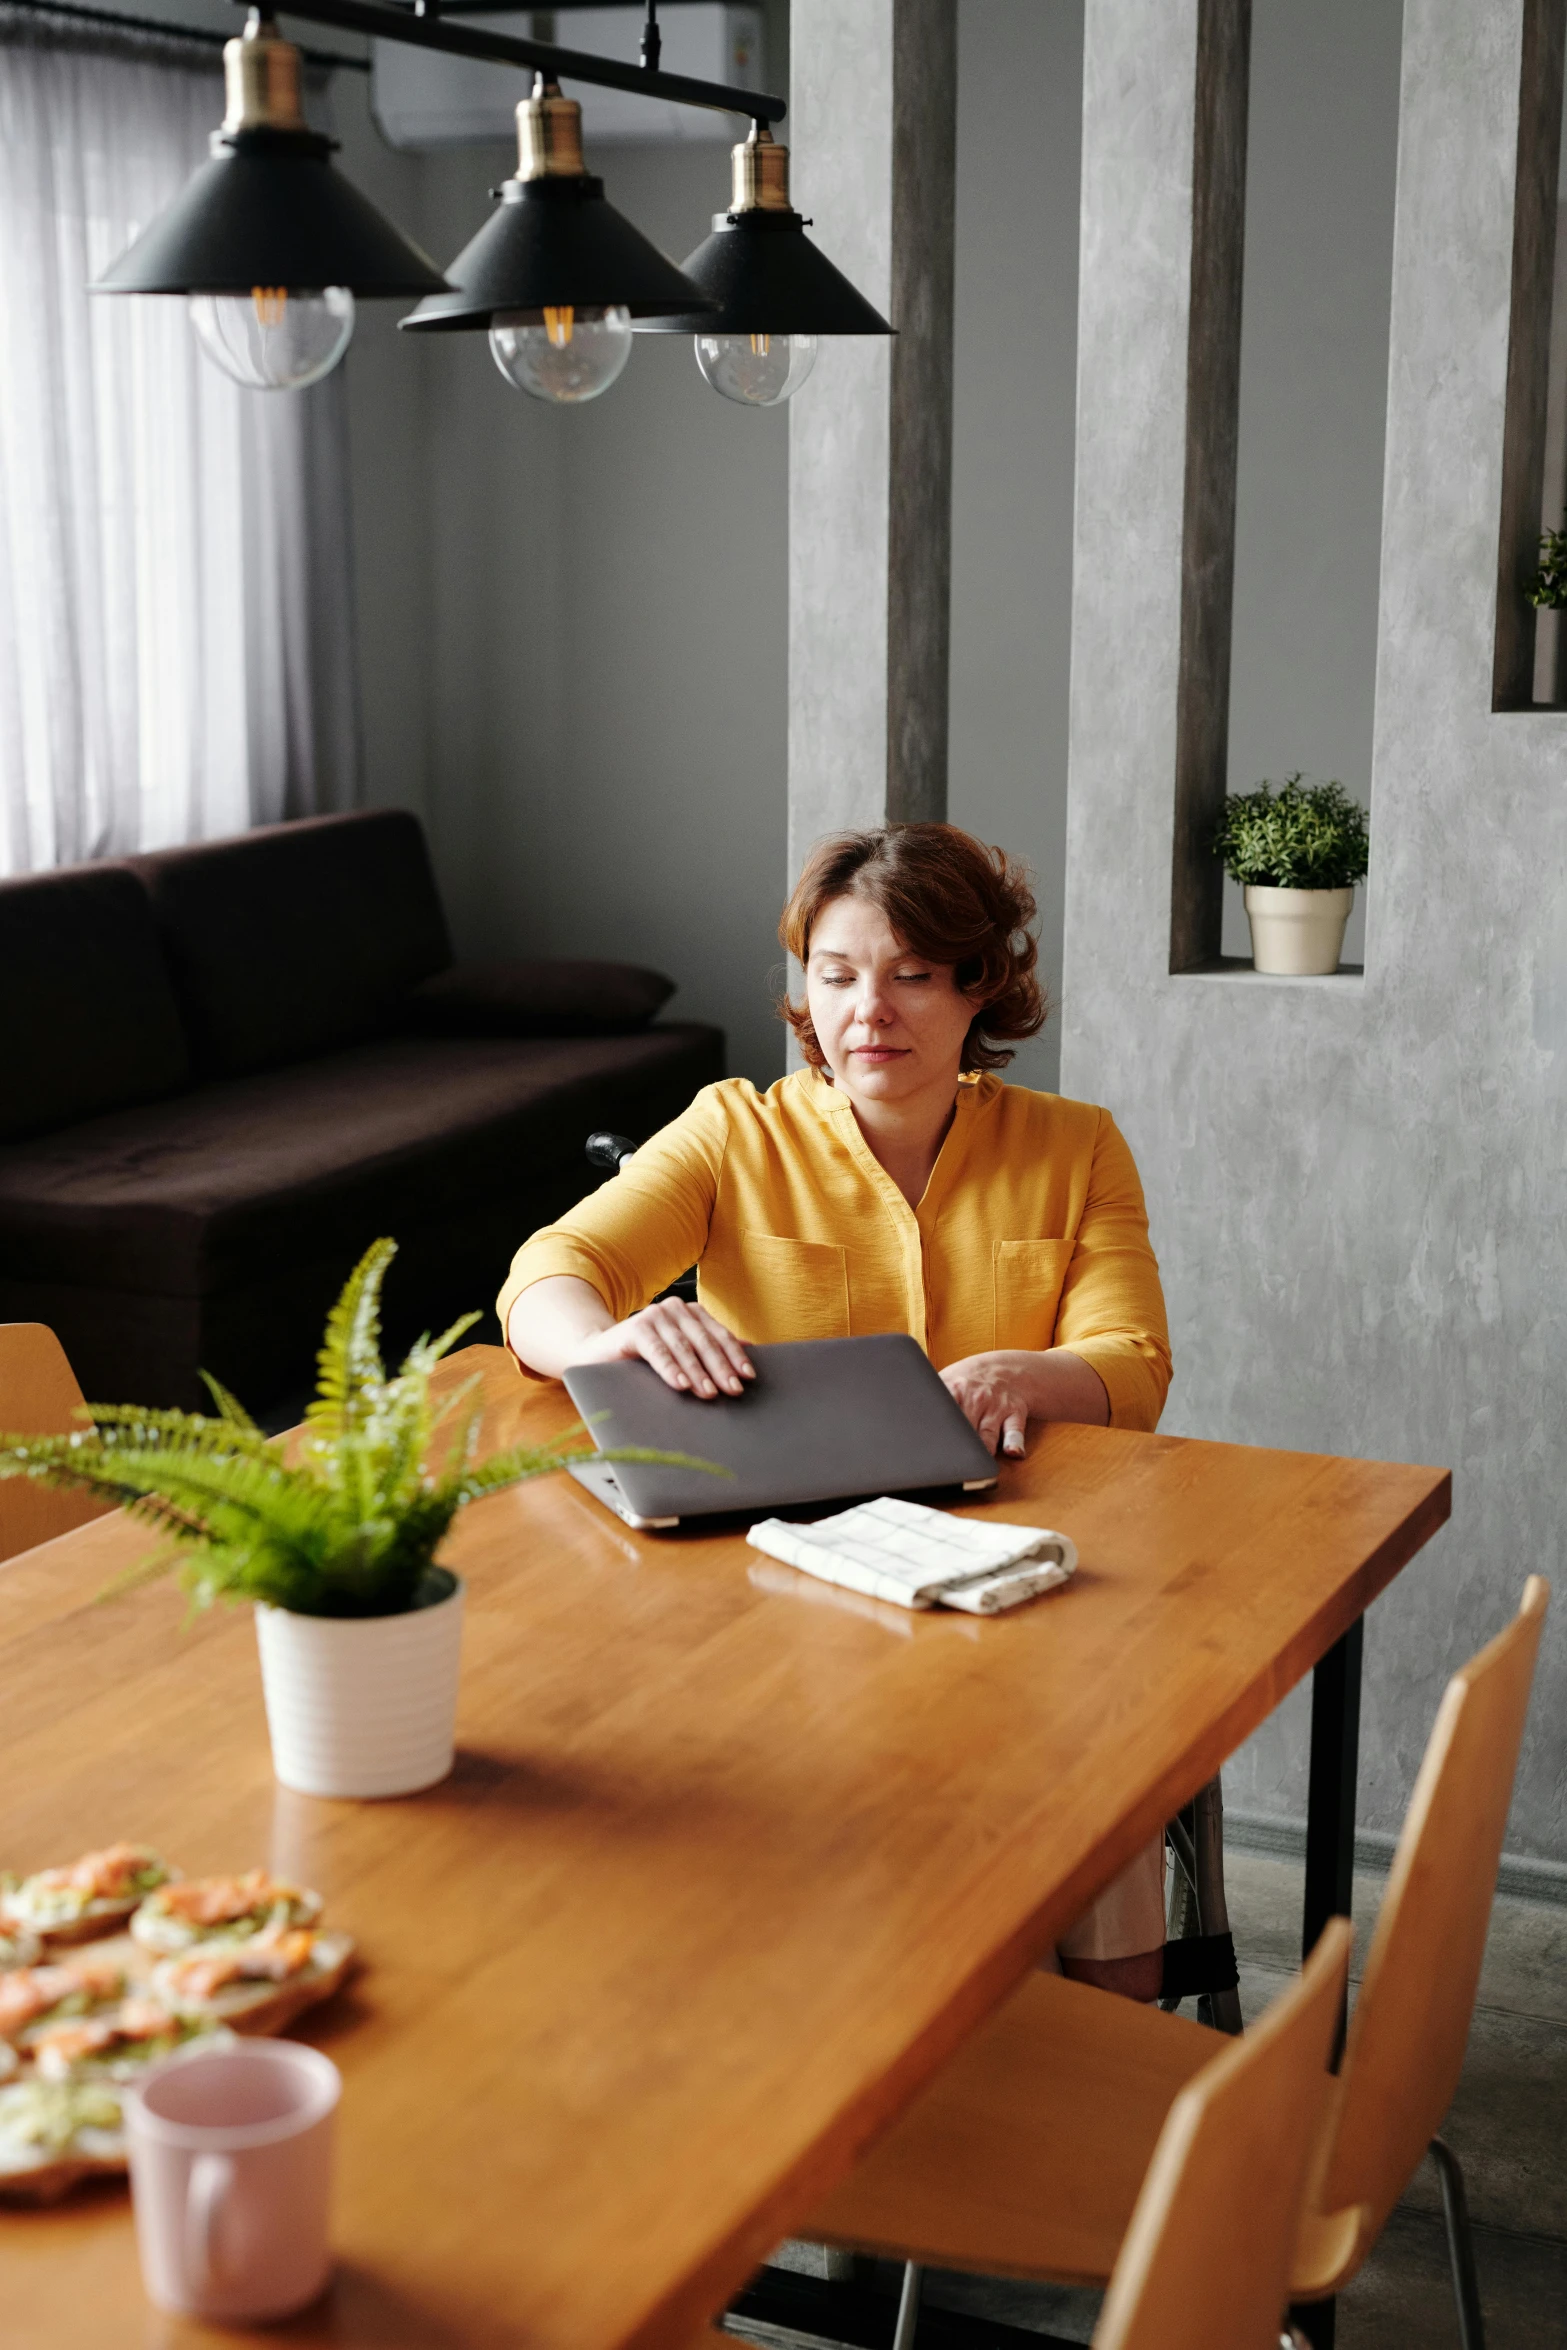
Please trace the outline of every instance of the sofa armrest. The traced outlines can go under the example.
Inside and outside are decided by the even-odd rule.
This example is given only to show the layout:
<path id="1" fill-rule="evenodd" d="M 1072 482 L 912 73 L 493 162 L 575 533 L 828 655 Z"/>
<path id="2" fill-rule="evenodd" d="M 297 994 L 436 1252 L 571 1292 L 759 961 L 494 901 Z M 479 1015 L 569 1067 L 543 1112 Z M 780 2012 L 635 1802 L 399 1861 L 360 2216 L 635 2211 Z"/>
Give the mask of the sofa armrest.
<path id="1" fill-rule="evenodd" d="M 500 1035 L 552 1037 L 627 1034 L 644 1028 L 674 992 L 675 983 L 656 971 L 620 963 L 570 960 L 498 961 L 463 963 L 426 980 L 412 990 L 406 1002 L 413 1026 L 427 1033 L 470 1036 Z"/>

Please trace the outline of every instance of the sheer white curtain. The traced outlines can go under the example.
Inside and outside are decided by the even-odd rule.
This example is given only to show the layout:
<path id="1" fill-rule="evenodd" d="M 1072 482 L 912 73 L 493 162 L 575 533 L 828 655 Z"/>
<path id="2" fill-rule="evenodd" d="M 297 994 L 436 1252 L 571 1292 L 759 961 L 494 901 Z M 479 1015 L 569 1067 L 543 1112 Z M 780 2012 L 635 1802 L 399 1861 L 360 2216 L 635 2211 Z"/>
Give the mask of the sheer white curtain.
<path id="1" fill-rule="evenodd" d="M 0 6 L 0 826 L 0 874 L 237 831 L 258 822 L 352 804 L 359 792 L 360 753 L 344 391 L 338 375 L 300 395 L 242 391 L 200 355 L 181 300 L 90 296 L 85 288 L 202 162 L 223 105 L 217 55 L 56 30 Z"/>

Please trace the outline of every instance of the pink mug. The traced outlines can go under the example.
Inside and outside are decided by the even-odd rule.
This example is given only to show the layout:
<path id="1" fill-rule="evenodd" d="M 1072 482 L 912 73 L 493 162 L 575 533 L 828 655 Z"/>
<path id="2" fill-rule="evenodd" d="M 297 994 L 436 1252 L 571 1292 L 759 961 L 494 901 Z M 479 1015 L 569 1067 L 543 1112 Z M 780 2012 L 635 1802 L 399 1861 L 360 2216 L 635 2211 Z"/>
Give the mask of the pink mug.
<path id="1" fill-rule="evenodd" d="M 335 2116 L 342 2085 L 335 2065 L 313 2048 L 289 2041 L 254 2040 L 191 2054 L 158 2070 L 123 2098 L 138 2245 L 145 2287 L 153 2303 L 173 2313 L 216 2319 L 263 2320 L 282 2317 L 310 2303 L 323 2289 L 331 2270 L 328 2230 Z"/>

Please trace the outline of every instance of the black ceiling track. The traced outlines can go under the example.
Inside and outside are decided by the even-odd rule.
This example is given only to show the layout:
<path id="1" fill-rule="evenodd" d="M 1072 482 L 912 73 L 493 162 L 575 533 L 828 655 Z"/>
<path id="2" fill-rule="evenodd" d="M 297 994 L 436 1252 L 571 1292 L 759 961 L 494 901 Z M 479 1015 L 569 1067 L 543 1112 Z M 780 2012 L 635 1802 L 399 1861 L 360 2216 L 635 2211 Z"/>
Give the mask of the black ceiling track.
<path id="1" fill-rule="evenodd" d="M 127 12 L 87 4 L 87 0 L 0 0 L 0 15 L 12 7 L 73 22 L 117 28 L 153 36 L 167 42 L 221 52 L 231 36 Z M 301 53 L 307 62 L 318 67 L 369 73 L 369 58 L 303 47 Z"/>

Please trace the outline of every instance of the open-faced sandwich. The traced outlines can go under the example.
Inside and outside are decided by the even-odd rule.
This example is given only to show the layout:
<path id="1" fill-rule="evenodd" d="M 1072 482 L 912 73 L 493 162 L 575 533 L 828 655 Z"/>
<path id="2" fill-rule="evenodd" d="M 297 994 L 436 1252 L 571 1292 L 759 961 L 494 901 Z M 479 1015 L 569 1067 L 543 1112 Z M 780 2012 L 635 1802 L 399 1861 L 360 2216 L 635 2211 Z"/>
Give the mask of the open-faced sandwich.
<path id="1" fill-rule="evenodd" d="M 55 1944 L 89 1939 L 121 1929 L 148 1894 L 168 1881 L 173 1873 L 158 1854 L 144 1845 L 121 1843 L 87 1854 L 75 1863 L 19 1879 L 11 1876 L 0 1883 L 0 1931 L 21 1928 Z"/>
<path id="2" fill-rule="evenodd" d="M 56 2023 L 83 2019 L 119 2002 L 126 1989 L 126 1969 L 115 1961 L 84 1958 L 10 1970 L 0 1977 L 0 2039 L 26 2053 L 41 2031 Z"/>
<path id="3" fill-rule="evenodd" d="M 151 1995 L 179 2017 L 220 2021 L 243 2034 L 275 2033 L 300 2012 L 335 1993 L 352 1966 L 355 1946 L 350 1936 L 296 1927 L 267 1930 L 246 1940 L 202 1944 L 159 1962 L 151 1972 Z"/>
<path id="4" fill-rule="evenodd" d="M 133 1936 L 145 1949 L 163 1955 L 207 1943 L 245 1940 L 294 1928 L 315 1926 L 323 1906 L 317 1893 L 274 1880 L 264 1869 L 257 1868 L 242 1875 L 170 1881 L 153 1890 L 141 1904 L 130 1925 Z"/>
<path id="5" fill-rule="evenodd" d="M 0 2198 L 47 2202 L 56 2199 L 84 2176 L 124 2172 L 126 2160 L 120 2099 L 109 2084 L 90 2081 L 48 2081 L 30 2077 L 0 2088 Z"/>
<path id="6" fill-rule="evenodd" d="M 31 2057 L 37 2076 L 52 2081 L 99 2079 L 123 2084 L 199 2039 L 212 2045 L 234 2036 L 207 2018 L 175 2016 L 156 1998 L 137 1993 L 104 2016 L 55 2024 L 42 2031 L 31 2045 Z"/>

